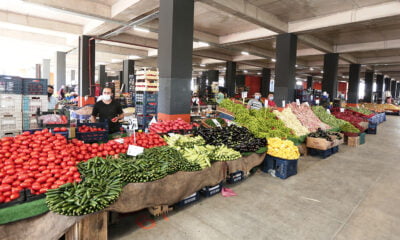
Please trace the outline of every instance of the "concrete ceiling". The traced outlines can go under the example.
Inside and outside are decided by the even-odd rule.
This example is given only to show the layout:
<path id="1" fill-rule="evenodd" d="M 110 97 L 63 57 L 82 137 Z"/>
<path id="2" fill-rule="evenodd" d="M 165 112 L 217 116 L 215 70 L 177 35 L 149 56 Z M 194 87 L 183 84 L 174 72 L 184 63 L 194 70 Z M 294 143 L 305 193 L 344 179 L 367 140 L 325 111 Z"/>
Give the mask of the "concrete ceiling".
<path id="1" fill-rule="evenodd" d="M 346 74 L 349 62 L 364 64 L 366 69 L 371 69 L 400 78 L 400 1 L 392 0 L 220 0 L 197 0 L 195 4 L 194 33 L 195 42 L 193 55 L 194 71 L 203 71 L 209 69 L 222 69 L 225 65 L 225 61 L 237 61 L 240 70 L 246 68 L 259 70 L 263 67 L 275 68 L 272 60 L 275 56 L 275 38 L 277 34 L 290 32 L 298 35 L 297 70 L 299 75 L 309 74 L 317 76 L 321 71 L 303 71 L 312 67 L 317 69 L 323 66 L 323 55 L 328 52 L 340 53 L 341 71 Z M 68 1 L 38 0 L 10 1 L 0 0 L 0 29 L 3 42 L 16 40 L 26 42 L 55 51 L 64 51 L 75 49 L 78 44 L 78 36 L 84 34 L 103 37 L 110 33 L 117 31 L 110 39 L 117 42 L 101 41 L 96 53 L 96 62 L 107 63 L 107 69 L 118 71 L 122 64 L 112 63 L 112 59 L 127 59 L 133 55 L 141 57 L 137 62 L 138 66 L 157 66 L 158 28 L 158 18 L 152 19 L 139 25 L 149 29 L 148 33 L 133 30 L 132 26 L 121 29 L 132 21 L 141 19 L 158 11 L 160 0 L 72 0 Z M 72 52 L 68 57 L 67 62 L 71 68 L 77 66 L 77 56 Z M 34 50 L 38 62 L 55 54 L 44 51 L 42 55 Z M 210 44 L 210 46 L 199 45 L 198 41 Z M 242 51 L 250 52 L 243 56 Z"/>

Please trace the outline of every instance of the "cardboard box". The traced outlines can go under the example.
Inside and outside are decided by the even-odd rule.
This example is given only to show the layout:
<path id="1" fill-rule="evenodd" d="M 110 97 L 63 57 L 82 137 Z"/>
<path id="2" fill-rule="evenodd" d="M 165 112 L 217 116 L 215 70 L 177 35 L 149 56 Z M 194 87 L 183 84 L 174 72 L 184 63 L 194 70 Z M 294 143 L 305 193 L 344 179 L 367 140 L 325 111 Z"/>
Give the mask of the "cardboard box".
<path id="1" fill-rule="evenodd" d="M 303 144 L 298 145 L 299 152 L 301 155 L 302 156 L 306 156 L 308 155 L 308 151 L 307 147 L 305 143 L 301 143 Z"/>
<path id="2" fill-rule="evenodd" d="M 358 147 L 360 143 L 359 136 L 355 137 L 347 137 L 347 145 L 351 147 Z"/>

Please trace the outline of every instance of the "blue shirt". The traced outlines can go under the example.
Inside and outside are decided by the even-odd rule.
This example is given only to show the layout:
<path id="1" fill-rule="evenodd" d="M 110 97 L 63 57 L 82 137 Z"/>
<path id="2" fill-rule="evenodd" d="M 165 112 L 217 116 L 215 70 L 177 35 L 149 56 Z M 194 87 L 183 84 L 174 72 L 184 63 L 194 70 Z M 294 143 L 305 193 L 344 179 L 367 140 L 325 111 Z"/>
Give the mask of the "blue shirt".
<path id="1" fill-rule="evenodd" d="M 57 99 L 53 96 L 52 95 L 49 99 L 48 105 L 48 109 L 55 109 L 55 107 L 57 103 Z"/>

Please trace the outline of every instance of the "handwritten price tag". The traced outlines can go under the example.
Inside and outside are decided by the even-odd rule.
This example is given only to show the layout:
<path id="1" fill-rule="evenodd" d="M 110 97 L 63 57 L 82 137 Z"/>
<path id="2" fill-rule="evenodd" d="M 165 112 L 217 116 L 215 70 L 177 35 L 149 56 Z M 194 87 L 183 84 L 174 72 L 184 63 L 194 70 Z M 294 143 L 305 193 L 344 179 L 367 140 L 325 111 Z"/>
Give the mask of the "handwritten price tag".
<path id="1" fill-rule="evenodd" d="M 212 120 L 216 126 L 222 128 L 222 127 L 219 122 L 215 119 L 212 119 Z"/>
<path id="2" fill-rule="evenodd" d="M 127 155 L 132 156 L 136 156 L 142 153 L 143 153 L 144 149 L 143 147 L 133 145 L 129 145 L 127 153 Z"/>

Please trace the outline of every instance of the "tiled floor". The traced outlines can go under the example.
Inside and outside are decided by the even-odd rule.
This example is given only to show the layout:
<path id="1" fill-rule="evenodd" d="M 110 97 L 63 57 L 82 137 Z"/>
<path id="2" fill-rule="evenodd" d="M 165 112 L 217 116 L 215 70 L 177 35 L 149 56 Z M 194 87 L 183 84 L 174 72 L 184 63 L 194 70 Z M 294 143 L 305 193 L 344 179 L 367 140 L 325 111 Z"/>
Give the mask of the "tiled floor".
<path id="1" fill-rule="evenodd" d="M 146 211 L 121 217 L 119 222 L 109 227 L 109 239 L 116 239 L 240 239 L 331 240 L 396 240 L 400 238 L 400 117 L 389 116 L 387 121 L 378 126 L 378 135 L 367 135 L 366 144 L 353 148 L 342 145 L 338 153 L 324 160 L 312 157 L 301 157 L 298 174 L 285 180 L 274 178 L 262 172 L 258 172 L 240 184 L 229 186 L 239 195 L 235 197 L 225 198 L 220 195 L 205 199 L 184 209 L 171 212 L 167 218 L 160 217 L 144 225 L 139 218 L 149 219 Z"/>

